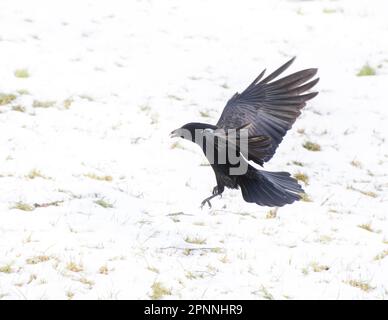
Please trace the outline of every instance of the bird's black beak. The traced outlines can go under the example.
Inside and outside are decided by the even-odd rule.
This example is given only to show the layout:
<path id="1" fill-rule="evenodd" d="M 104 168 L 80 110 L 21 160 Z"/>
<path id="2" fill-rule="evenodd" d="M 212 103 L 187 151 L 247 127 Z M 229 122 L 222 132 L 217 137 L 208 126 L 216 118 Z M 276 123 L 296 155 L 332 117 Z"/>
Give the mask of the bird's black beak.
<path id="1" fill-rule="evenodd" d="M 179 131 L 179 129 L 177 129 L 173 131 L 170 133 L 170 138 L 179 137 L 180 136 Z"/>

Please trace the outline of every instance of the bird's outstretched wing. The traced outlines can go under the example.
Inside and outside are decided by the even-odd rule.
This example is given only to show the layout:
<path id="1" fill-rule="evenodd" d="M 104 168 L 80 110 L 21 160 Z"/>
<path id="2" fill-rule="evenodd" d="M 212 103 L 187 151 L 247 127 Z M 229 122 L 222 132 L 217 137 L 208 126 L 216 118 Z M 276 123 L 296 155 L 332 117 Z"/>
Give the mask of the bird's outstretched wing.
<path id="1" fill-rule="evenodd" d="M 262 80 L 265 70 L 240 94 L 236 93 L 227 103 L 217 124 L 218 128 L 228 129 L 232 129 L 240 127 L 247 123 L 251 123 L 249 130 L 249 136 L 269 136 L 271 143 L 270 152 L 261 159 L 255 159 L 254 161 L 261 165 L 272 158 L 277 148 L 285 135 L 300 114 L 300 110 L 306 105 L 306 101 L 311 99 L 317 95 L 317 92 L 302 94 L 313 87 L 320 80 L 318 78 L 308 82 L 317 72 L 317 69 L 308 69 L 297 72 L 277 80 L 274 80 L 291 65 L 295 57 Z"/>

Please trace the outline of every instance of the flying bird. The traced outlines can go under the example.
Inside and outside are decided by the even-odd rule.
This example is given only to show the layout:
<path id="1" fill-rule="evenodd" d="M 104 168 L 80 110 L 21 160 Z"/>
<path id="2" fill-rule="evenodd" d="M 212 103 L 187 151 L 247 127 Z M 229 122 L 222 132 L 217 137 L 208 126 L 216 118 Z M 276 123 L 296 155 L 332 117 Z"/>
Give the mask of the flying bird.
<path id="1" fill-rule="evenodd" d="M 315 97 L 319 92 L 304 93 L 317 84 L 319 78 L 311 80 L 317 74 L 317 69 L 313 68 L 303 70 L 278 79 L 277 78 L 294 62 L 295 56 L 275 71 L 264 78 L 265 70 L 241 93 L 236 93 L 227 103 L 216 125 L 196 122 L 191 122 L 171 132 L 170 137 L 180 137 L 191 141 L 200 145 L 214 171 L 217 184 L 213 189 L 212 195 L 202 201 L 201 208 L 207 203 L 211 207 L 210 200 L 223 193 L 225 187 L 233 189 L 240 188 L 245 201 L 263 206 L 278 207 L 300 200 L 303 190 L 296 180 L 287 172 L 269 172 L 257 168 L 272 158 L 283 138 L 301 113 L 301 109 L 305 106 L 307 101 Z"/>

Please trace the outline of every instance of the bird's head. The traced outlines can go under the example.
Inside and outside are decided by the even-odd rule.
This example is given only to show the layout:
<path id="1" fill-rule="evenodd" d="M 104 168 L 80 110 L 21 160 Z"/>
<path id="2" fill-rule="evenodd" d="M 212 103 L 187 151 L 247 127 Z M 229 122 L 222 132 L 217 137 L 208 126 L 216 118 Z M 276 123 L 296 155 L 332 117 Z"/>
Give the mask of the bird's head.
<path id="1" fill-rule="evenodd" d="M 203 130 L 211 128 L 212 129 L 216 128 L 217 127 L 208 124 L 202 123 L 198 123 L 194 122 L 192 123 L 188 123 L 177 129 L 171 132 L 170 134 L 170 138 L 177 137 L 189 140 L 194 142 L 195 140 L 196 134 L 200 134 Z"/>
<path id="2" fill-rule="evenodd" d="M 185 139 L 193 141 L 193 137 L 195 136 L 195 125 L 194 127 L 193 123 L 187 123 L 181 127 L 174 130 L 170 133 L 170 138 L 172 138 L 176 137 Z"/>

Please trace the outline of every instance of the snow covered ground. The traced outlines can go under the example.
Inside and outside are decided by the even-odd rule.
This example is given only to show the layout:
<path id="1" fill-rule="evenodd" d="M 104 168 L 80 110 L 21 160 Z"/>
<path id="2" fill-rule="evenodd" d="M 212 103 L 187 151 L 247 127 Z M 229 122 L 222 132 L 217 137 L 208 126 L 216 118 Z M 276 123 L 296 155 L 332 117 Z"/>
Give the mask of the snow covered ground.
<path id="1" fill-rule="evenodd" d="M 386 96 L 388 85 L 388 1 L 320 1 L 42 1 L 0 0 L 0 299 L 184 299 L 222 299 L 383 299 L 388 297 L 388 108 Z M 200 201 L 211 194 L 215 181 L 212 171 L 198 147 L 188 142 L 168 139 L 171 131 L 189 121 L 216 122 L 227 100 L 237 91 L 243 90 L 263 68 L 273 70 L 295 54 L 298 58 L 289 72 L 317 66 L 321 80 L 317 87 L 321 94 L 310 102 L 266 168 L 275 171 L 287 170 L 308 182 L 303 184 L 309 199 L 274 211 L 244 202 L 239 191 L 226 191 L 221 199 L 214 199 L 212 209 L 199 209 Z M 311 151 L 302 146 L 307 142 L 319 144 L 321 151 Z M 376 71 L 375 76 L 356 76 L 362 68 L 365 73 Z"/>

